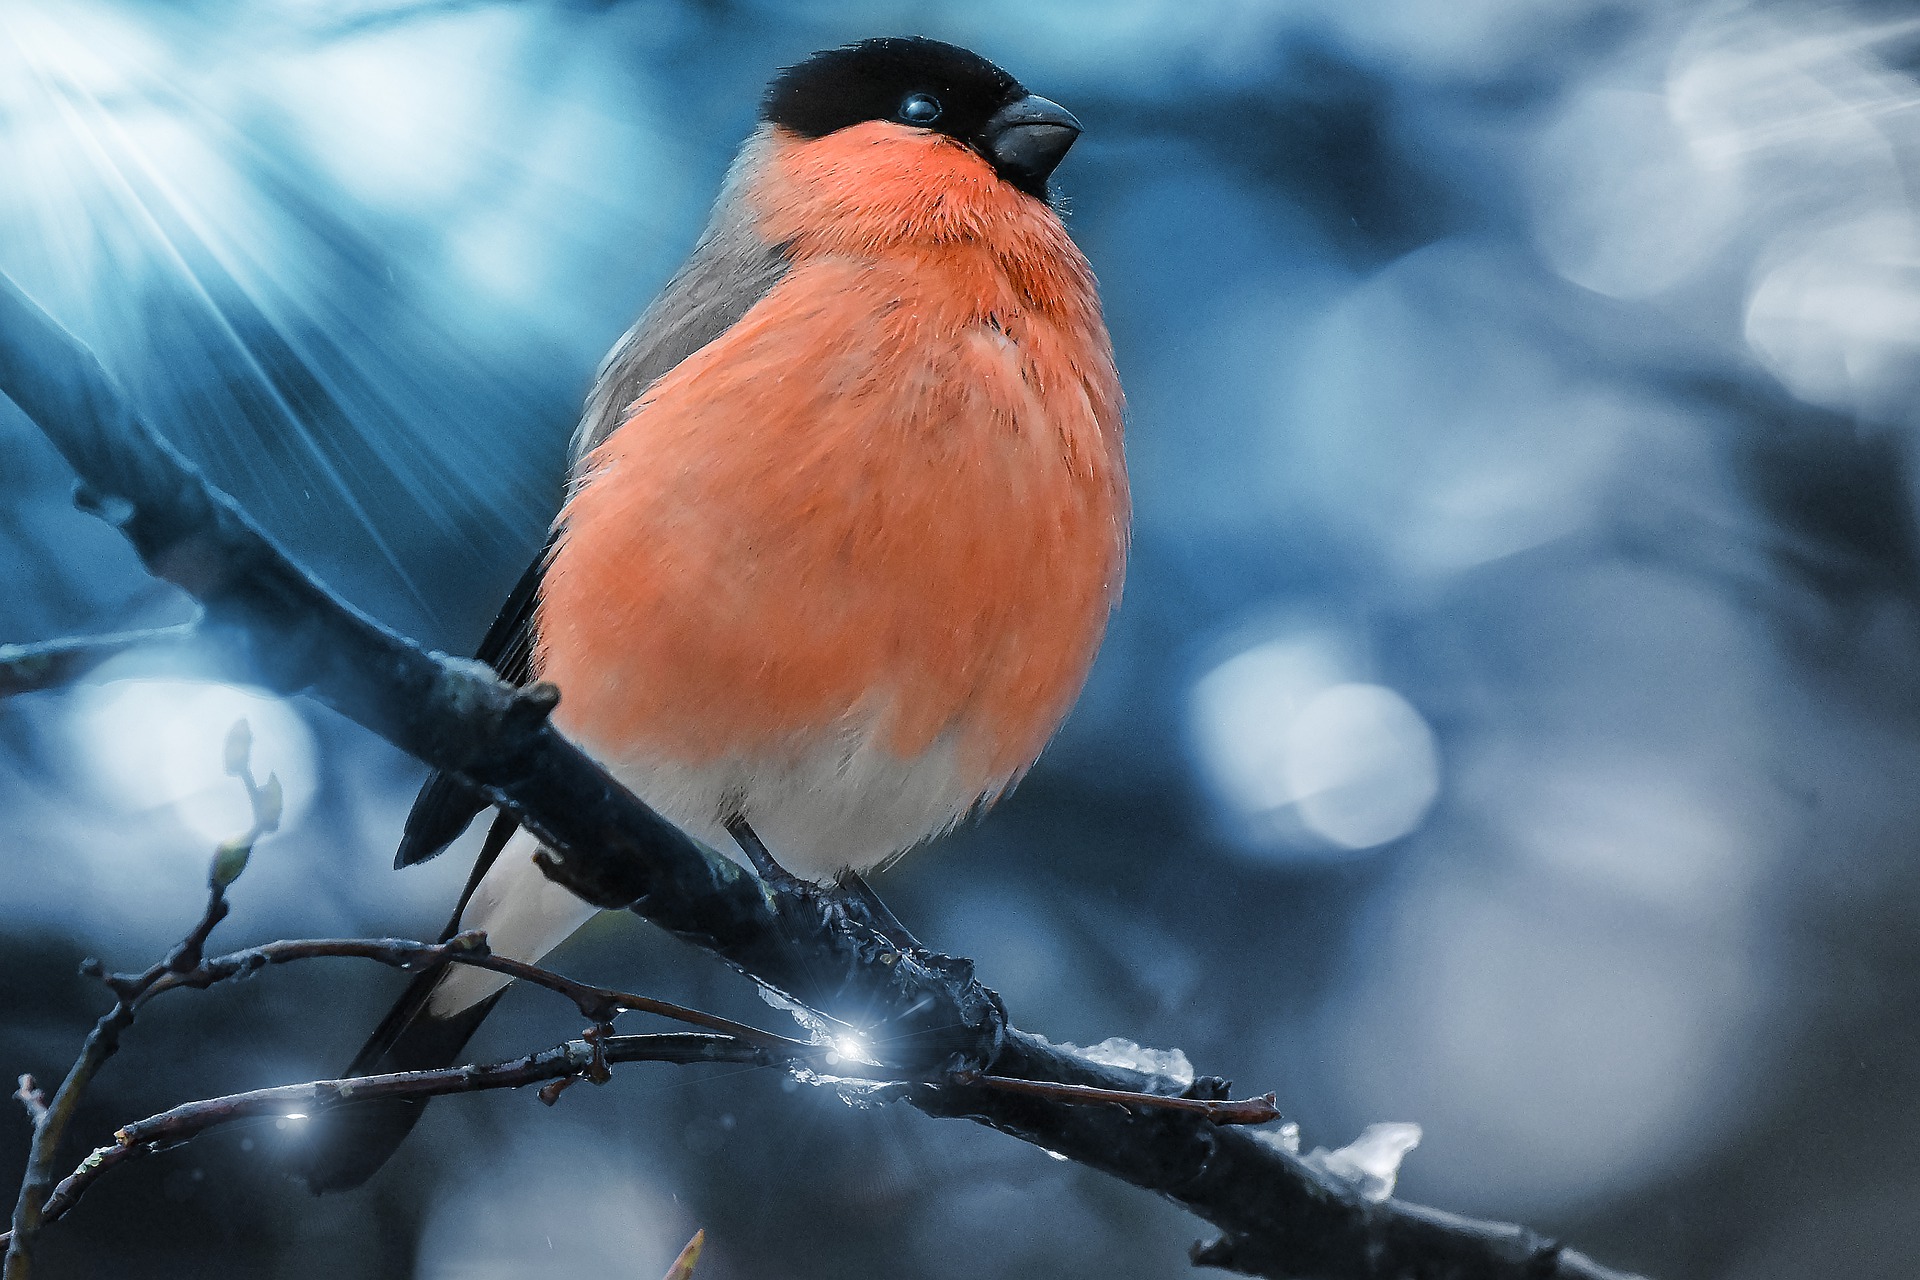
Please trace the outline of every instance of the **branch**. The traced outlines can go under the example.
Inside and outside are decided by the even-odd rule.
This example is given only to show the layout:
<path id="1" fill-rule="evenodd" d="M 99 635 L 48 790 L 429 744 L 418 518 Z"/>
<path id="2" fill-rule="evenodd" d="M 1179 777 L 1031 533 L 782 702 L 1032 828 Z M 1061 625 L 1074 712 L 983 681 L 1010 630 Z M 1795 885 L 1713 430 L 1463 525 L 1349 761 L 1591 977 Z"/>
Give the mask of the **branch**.
<path id="1" fill-rule="evenodd" d="M 151 570 L 201 601 L 209 628 L 230 631 L 261 682 L 285 693 L 306 693 L 428 763 L 459 776 L 516 817 L 554 853 L 541 861 L 551 877 L 596 906 L 630 909 L 785 995 L 858 1031 L 905 1076 L 950 1081 L 909 1090 L 913 1103 L 933 1115 L 966 1116 L 1173 1198 L 1225 1232 L 1195 1260 L 1263 1276 L 1493 1278 L 1617 1277 L 1581 1256 L 1518 1227 L 1474 1222 L 1391 1201 L 1370 1202 L 1353 1187 L 1276 1147 L 1196 1114 L 1078 1106 L 952 1079 L 965 1072 L 1151 1094 L 1182 1094 L 1181 1081 L 1093 1063 L 1009 1027 L 999 998 L 974 980 L 970 961 L 897 950 L 842 903 L 798 884 L 766 884 L 669 825 L 549 725 L 557 694 L 548 686 L 515 691 L 478 664 L 428 653 L 360 613 L 294 564 L 248 516 L 133 414 L 90 352 L 0 276 L 0 388 L 34 420 L 82 477 L 82 502 L 125 534 Z M 41 1152 L 37 1133 L 33 1175 L 42 1175 Z"/>
<path id="2" fill-rule="evenodd" d="M 26 645 L 0 645 L 0 698 L 51 688 L 64 687 L 82 679 L 106 661 L 132 650 L 166 652 L 190 649 L 199 637 L 198 624 L 188 623 L 175 626 L 89 637 L 71 638 Z"/>
<path id="3" fill-rule="evenodd" d="M 221 844 L 209 868 L 209 902 L 198 921 L 163 961 L 138 974 L 107 974 L 97 960 L 83 963 L 83 973 L 99 978 L 117 997 L 112 1022 L 122 1031 L 149 1002 L 169 990 L 200 989 L 249 976 L 265 967 L 317 958 L 362 958 L 405 970 L 425 970 L 452 963 L 488 969 L 565 996 L 594 1024 L 580 1039 L 511 1063 L 449 1068 L 292 1085 L 188 1103 L 116 1131 L 114 1145 L 96 1149 L 48 1194 L 42 1180 L 24 1183 L 19 1203 L 28 1209 L 21 1230 L 0 1233 L 10 1269 L 25 1277 L 36 1231 L 64 1216 L 98 1177 L 128 1160 L 170 1148 L 213 1127 L 267 1113 L 302 1119 L 348 1102 L 516 1087 L 544 1080 L 539 1099 L 552 1106 L 566 1087 L 583 1079 L 606 1084 L 613 1063 L 635 1061 L 723 1061 L 782 1066 L 820 1082 L 860 1079 L 901 1088 L 873 1064 L 847 1062 L 833 1044 L 801 1042 L 670 1002 L 580 982 L 531 964 L 491 954 L 481 931 L 468 931 L 436 944 L 403 939 L 281 940 L 209 959 L 204 944 L 229 911 L 224 894 L 244 871 L 256 840 L 278 827 L 282 800 L 276 778 L 258 783 L 250 766 L 251 730 L 244 719 L 232 727 L 226 742 L 226 770 L 246 787 L 255 816 L 247 834 Z M 977 1075 L 968 1080 L 996 1089 L 1076 1103 L 1187 1110 L 1220 1123 L 1264 1123 L 1278 1116 L 1272 1096 L 1243 1102 L 1173 1098 Z M 36 1127 L 36 1142 L 53 1151 L 88 1079 L 75 1071 L 62 1117 L 56 1117 L 30 1075 L 21 1075 L 16 1094 Z M 615 1036 L 611 1023 L 622 1012 L 647 1012 L 708 1028 L 707 1034 Z M 104 1061 L 90 1041 L 80 1063 Z M 305 1112 L 287 1112 L 287 1104 L 306 1106 Z"/>
<path id="4" fill-rule="evenodd" d="M 1157 1096 L 1108 1088 L 1030 1080 L 976 1073 L 957 1073 L 953 1079 L 959 1085 L 977 1084 L 993 1090 L 1081 1105 L 1107 1105 L 1128 1107 L 1145 1104 L 1154 1109 L 1185 1112 L 1204 1117 L 1219 1125 L 1263 1125 L 1281 1117 L 1275 1094 L 1270 1093 L 1248 1100 Z"/>
<path id="5" fill-rule="evenodd" d="M 424 1098 L 578 1080 L 602 1065 L 648 1062 L 688 1065 L 724 1063 L 805 1070 L 819 1068 L 828 1048 L 786 1040 L 783 1047 L 733 1035 L 682 1032 L 575 1039 L 511 1061 L 277 1086 L 183 1104 L 116 1130 L 114 1144 L 98 1147 L 53 1189 L 43 1208 L 42 1225 L 64 1217 L 98 1178 L 124 1163 L 171 1149 L 212 1129 L 238 1121 L 269 1116 L 305 1120 L 342 1106 L 383 1098 Z M 1116 1093 L 1100 1099 L 1081 1096 L 1080 1102 L 1164 1106 L 1186 1101 Z M 837 1067 L 881 1084 L 893 1083 L 863 1073 L 860 1067 Z M 1215 1103 L 1211 1106 L 1259 1109 L 1255 1103 Z"/>
<path id="6" fill-rule="evenodd" d="M 209 866 L 207 907 L 186 936 L 162 961 L 138 975 L 106 975 L 97 960 L 84 963 L 82 971 L 100 977 L 116 997 L 113 1007 L 98 1020 L 50 1104 L 27 1076 L 22 1076 L 17 1096 L 28 1109 L 34 1125 L 28 1165 L 15 1205 L 4 1261 L 4 1280 L 30 1280 L 34 1239 L 47 1218 L 45 1211 L 59 1145 L 77 1110 L 80 1099 L 105 1061 L 117 1051 L 122 1033 L 132 1024 L 139 1008 L 170 981 L 203 968 L 204 943 L 229 910 L 224 893 L 245 867 L 255 841 L 278 828 L 281 815 L 281 791 L 277 778 L 271 775 L 263 785 L 254 778 L 250 763 L 251 734 L 244 719 L 233 726 L 226 743 L 226 770 L 243 784 L 249 797 L 253 820 L 246 834 L 221 844 Z"/>
<path id="7" fill-rule="evenodd" d="M 605 1084 L 613 1064 L 647 1061 L 686 1064 L 721 1062 L 783 1067 L 822 1080 L 864 1079 L 880 1086 L 905 1087 L 869 1064 L 847 1063 L 831 1045 L 796 1041 L 683 1006 L 584 984 L 540 968 L 488 954 L 482 934 L 469 931 L 438 945 L 400 939 L 279 941 L 196 963 L 183 971 L 159 964 L 139 975 L 99 975 L 118 995 L 125 1026 L 144 1005 L 167 990 L 200 989 L 249 975 L 267 966 L 323 957 L 364 958 L 411 971 L 453 962 L 491 969 L 569 997 L 595 1024 L 582 1038 L 509 1062 L 387 1074 L 273 1087 L 180 1105 L 117 1130 L 114 1144 L 97 1148 L 45 1196 L 36 1223 L 23 1235 L 0 1233 L 0 1245 L 19 1239 L 22 1257 L 30 1250 L 33 1231 L 65 1216 L 97 1178 L 131 1160 L 170 1149 L 217 1126 L 265 1115 L 304 1120 L 342 1105 L 384 1098 L 423 1098 L 548 1082 L 538 1097 L 551 1106 L 563 1088 L 582 1079 Z M 1272 1096 L 1241 1102 L 1172 1098 L 980 1076 L 977 1082 L 989 1088 L 1089 1105 L 1159 1108 L 1207 1114 L 1220 1123 L 1263 1123 L 1276 1117 Z M 611 1019 L 625 1011 L 650 1012 L 710 1028 L 708 1032 L 618 1036 L 610 1032 Z M 38 1125 L 50 1110 L 30 1077 L 22 1075 L 16 1095 Z M 225 911 L 212 905 L 174 953 L 176 957 L 197 947 Z M 216 856 L 215 902 L 223 901 Z"/>
<path id="8" fill-rule="evenodd" d="M 15 1205 L 4 1264 L 4 1280 L 30 1280 L 31 1252 L 36 1235 L 46 1220 L 45 1205 L 53 1186 L 54 1164 L 60 1143 L 75 1114 L 80 1099 L 105 1061 L 117 1051 L 122 1033 L 133 1023 L 137 1009 L 149 990 L 167 975 L 170 964 L 163 962 L 134 977 L 116 975 L 105 980 L 116 995 L 115 1005 L 96 1022 L 75 1062 L 62 1081 L 51 1102 L 45 1102 L 27 1077 L 22 1077 L 19 1094 L 33 1119 L 33 1133 L 27 1170 Z M 175 949 L 175 957 L 197 948 L 227 912 L 223 884 L 216 878 L 210 893 L 208 906 L 186 941 Z"/>
<path id="9" fill-rule="evenodd" d="M 80 1056 L 60 1085 L 51 1102 L 36 1110 L 30 1107 L 34 1123 L 27 1170 L 14 1211 L 4 1266 L 4 1280 L 31 1280 L 31 1244 L 45 1220 L 44 1207 L 53 1186 L 53 1168 L 59 1142 L 70 1123 L 80 1098 L 105 1060 L 117 1049 L 119 1036 L 132 1021 L 132 1013 L 123 1000 L 99 1020 L 85 1042 Z"/>
<path id="10" fill-rule="evenodd" d="M 113 1144 L 99 1147 L 54 1188 L 43 1209 L 42 1224 L 64 1217 L 98 1178 L 126 1162 L 164 1151 L 216 1127 L 262 1116 L 306 1119 L 347 1104 L 385 1098 L 424 1098 L 497 1089 L 515 1089 L 539 1082 L 576 1079 L 599 1063 L 660 1062 L 681 1064 L 730 1063 L 768 1066 L 793 1064 L 794 1057 L 734 1037 L 702 1033 L 609 1036 L 594 1042 L 581 1038 L 507 1062 L 302 1083 L 261 1089 L 184 1104 L 118 1129 Z M 818 1052 L 802 1044 L 808 1058 Z"/>
<path id="11" fill-rule="evenodd" d="M 116 1037 L 151 1000 L 172 989 L 204 989 L 275 965 L 323 957 L 363 958 L 407 970 L 425 970 L 452 963 L 488 969 L 565 996 L 594 1024 L 580 1039 L 511 1063 L 449 1068 L 283 1086 L 185 1104 L 116 1131 L 114 1145 L 96 1149 L 48 1194 L 44 1178 L 25 1181 L 18 1205 L 25 1215 L 18 1229 L 0 1234 L 10 1273 L 28 1275 L 35 1233 L 70 1210 L 95 1179 L 130 1159 L 167 1149 L 218 1125 L 271 1112 L 298 1119 L 350 1102 L 514 1087 L 545 1080 L 539 1099 L 552 1106 L 566 1087 L 583 1079 L 606 1084 L 616 1061 L 725 1061 L 784 1066 L 820 1082 L 860 1079 L 897 1087 L 909 1082 L 890 1080 L 873 1064 L 846 1062 L 833 1044 L 802 1042 L 669 1002 L 576 981 L 537 966 L 490 954 L 482 931 L 465 932 L 432 944 L 403 939 L 281 940 L 215 958 L 204 957 L 205 942 L 228 913 L 225 892 L 244 871 L 256 841 L 278 827 L 282 801 L 276 777 L 259 784 L 250 766 L 251 732 L 245 720 L 235 723 L 226 740 L 226 768 L 247 790 L 255 816 L 247 834 L 220 845 L 209 868 L 209 904 L 185 938 L 161 962 L 138 974 L 107 974 L 97 960 L 83 963 L 83 972 L 99 978 L 117 997 L 110 1019 Z M 1278 1116 L 1272 1096 L 1244 1102 L 1172 1098 L 976 1075 L 968 1083 L 1079 1104 L 1157 1107 L 1206 1114 L 1220 1123 L 1264 1123 Z M 29 1075 L 21 1075 L 16 1094 L 36 1127 L 36 1150 L 53 1151 L 90 1077 L 77 1066 L 65 1091 L 66 1105 L 57 1116 Z M 622 1012 L 648 1012 L 707 1028 L 707 1033 L 616 1037 L 611 1023 Z M 105 1061 L 91 1039 L 79 1064 Z"/>

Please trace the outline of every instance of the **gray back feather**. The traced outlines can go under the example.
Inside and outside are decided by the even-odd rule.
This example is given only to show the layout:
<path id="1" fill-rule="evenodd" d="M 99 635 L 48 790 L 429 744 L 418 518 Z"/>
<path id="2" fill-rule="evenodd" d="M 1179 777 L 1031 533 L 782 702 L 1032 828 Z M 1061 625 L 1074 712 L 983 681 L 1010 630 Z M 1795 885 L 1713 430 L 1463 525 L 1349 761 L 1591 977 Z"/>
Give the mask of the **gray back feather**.
<path id="1" fill-rule="evenodd" d="M 691 255 L 660 294 L 609 353 L 597 373 L 572 445 L 572 462 L 576 475 L 582 460 L 623 422 L 628 410 L 653 382 L 730 328 L 778 283 L 788 265 L 781 246 L 768 244 L 757 233 L 754 211 L 744 196 L 763 159 L 769 141 L 764 128 L 745 143 L 729 171 L 708 224 Z"/>

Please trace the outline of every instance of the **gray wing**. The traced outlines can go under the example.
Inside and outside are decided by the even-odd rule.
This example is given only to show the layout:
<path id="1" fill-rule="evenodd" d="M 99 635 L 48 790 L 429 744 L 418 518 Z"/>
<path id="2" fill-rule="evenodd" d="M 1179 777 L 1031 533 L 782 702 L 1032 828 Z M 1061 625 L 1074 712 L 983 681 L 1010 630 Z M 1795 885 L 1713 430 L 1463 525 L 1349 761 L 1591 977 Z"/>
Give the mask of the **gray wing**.
<path id="1" fill-rule="evenodd" d="M 621 424 L 630 405 L 658 378 L 725 331 L 772 289 L 788 268 L 781 246 L 766 244 L 756 233 L 752 208 L 741 197 L 766 150 L 764 134 L 749 139 L 728 174 L 708 226 L 689 259 L 604 360 L 598 372 L 573 441 L 572 468 L 577 472 L 581 459 Z M 488 805 L 485 797 L 450 775 L 435 772 L 423 787 L 410 813 L 394 865 L 401 867 L 430 859 L 445 849 Z M 519 686 L 530 681 L 534 621 L 539 585 L 552 544 L 551 539 L 514 589 L 476 654 L 504 678 Z M 505 813 L 498 815 L 466 889 L 468 895 L 517 824 Z"/>
<path id="2" fill-rule="evenodd" d="M 788 267 L 784 246 L 766 243 L 757 233 L 754 212 L 743 194 L 763 159 L 767 144 L 763 133 L 748 140 L 730 170 L 707 227 L 688 260 L 605 359 L 597 374 L 573 440 L 572 459 L 576 473 L 582 459 L 624 421 L 627 410 L 653 382 L 731 327 L 778 283 Z"/>

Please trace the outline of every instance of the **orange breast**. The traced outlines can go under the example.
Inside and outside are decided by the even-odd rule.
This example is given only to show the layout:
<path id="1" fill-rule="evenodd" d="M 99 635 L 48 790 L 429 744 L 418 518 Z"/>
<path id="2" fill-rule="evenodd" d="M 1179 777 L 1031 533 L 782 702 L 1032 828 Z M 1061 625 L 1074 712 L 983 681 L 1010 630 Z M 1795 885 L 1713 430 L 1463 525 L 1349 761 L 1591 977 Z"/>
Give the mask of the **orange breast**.
<path id="1" fill-rule="evenodd" d="M 808 143 L 781 137 L 753 194 L 767 238 L 790 243 L 794 267 L 738 324 L 656 383 L 587 463 L 542 589 L 537 666 L 562 689 L 561 727 L 602 758 L 638 754 L 697 764 L 725 757 L 774 757 L 846 731 L 878 732 L 887 749 L 910 760 L 947 736 L 987 791 L 1030 765 L 1078 692 L 1122 579 L 1127 513 L 1118 386 L 1089 268 L 1049 209 L 999 183 L 974 153 L 918 132 L 876 123 Z"/>

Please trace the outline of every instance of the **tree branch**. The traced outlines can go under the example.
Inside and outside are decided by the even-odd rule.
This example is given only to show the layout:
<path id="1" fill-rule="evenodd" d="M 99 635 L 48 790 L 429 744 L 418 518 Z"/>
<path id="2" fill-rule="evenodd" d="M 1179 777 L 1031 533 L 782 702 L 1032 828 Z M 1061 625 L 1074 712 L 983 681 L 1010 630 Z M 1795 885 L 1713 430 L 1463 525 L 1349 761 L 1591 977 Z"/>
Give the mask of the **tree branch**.
<path id="1" fill-rule="evenodd" d="M 102 1065 L 117 1051 L 121 1035 L 133 1022 L 139 1008 L 170 981 L 203 968 L 205 941 L 229 911 L 224 892 L 245 867 L 254 842 L 279 827 L 282 794 L 276 777 L 263 784 L 254 779 L 249 759 L 252 734 L 242 720 L 228 733 L 225 769 L 243 784 L 249 796 L 253 819 L 246 834 L 221 844 L 209 866 L 207 907 L 182 941 L 160 962 L 138 975 L 106 974 L 98 961 L 88 960 L 82 971 L 100 978 L 116 997 L 113 1007 L 98 1020 L 50 1103 L 27 1077 L 22 1075 L 17 1095 L 27 1107 L 34 1124 L 28 1166 L 15 1206 L 4 1259 L 4 1280 L 31 1280 L 33 1241 L 44 1222 L 58 1149 L 82 1097 Z"/>
<path id="2" fill-rule="evenodd" d="M 198 624 L 188 623 L 175 626 L 87 637 L 77 637 L 24 645 L 0 645 L 0 698 L 34 691 L 67 686 L 83 678 L 106 661 L 130 651 L 179 651 L 191 648 L 199 637 Z"/>
<path id="3" fill-rule="evenodd" d="M 228 631 L 251 665 L 250 677 L 286 693 L 306 693 L 421 759 L 480 788 L 555 852 L 542 863 L 553 878 L 597 906 L 629 909 L 721 958 L 766 986 L 859 1032 L 903 1075 L 948 1082 L 911 1088 L 909 1098 L 924 1111 L 983 1122 L 1167 1196 L 1223 1229 L 1223 1239 L 1197 1252 L 1196 1261 L 1271 1277 L 1592 1278 L 1618 1275 L 1518 1227 L 1472 1222 L 1391 1201 L 1369 1202 L 1357 1190 L 1273 1145 L 1195 1114 L 1078 1106 L 955 1080 L 965 1072 L 1162 1095 L 1183 1093 L 1181 1081 L 1097 1064 L 1009 1028 L 1000 999 L 974 980 L 971 962 L 923 953 L 901 954 L 842 903 L 799 885 L 767 885 L 665 822 L 550 726 L 551 688 L 511 689 L 479 664 L 428 653 L 354 609 L 294 564 L 247 515 L 134 415 L 90 352 L 0 276 L 0 388 L 34 420 L 82 477 L 81 502 L 126 535 L 151 570 L 201 601 L 209 628 Z M 49 1174 L 37 1133 L 31 1178 Z"/>
<path id="4" fill-rule="evenodd" d="M 543 1081 L 576 1079 L 599 1063 L 661 1062 L 683 1064 L 719 1062 L 771 1066 L 794 1062 L 790 1055 L 731 1036 L 687 1032 L 606 1037 L 594 1042 L 582 1037 L 512 1061 L 278 1086 L 187 1103 L 118 1129 L 113 1144 L 97 1148 L 53 1189 L 43 1208 L 42 1224 L 64 1217 L 98 1178 L 126 1162 L 163 1151 L 214 1128 L 237 1121 L 265 1116 L 306 1119 L 343 1105 L 383 1098 L 428 1098 L 458 1093 L 518 1088 Z M 809 1058 L 818 1052 L 802 1044 Z"/>
<path id="5" fill-rule="evenodd" d="M 280 940 L 210 959 L 184 971 L 164 973 L 135 998 L 136 1009 L 165 991 L 185 987 L 201 989 L 229 979 L 247 976 L 266 966 L 324 957 L 368 959 L 401 970 L 418 971 L 450 962 L 490 970 L 568 997 L 590 1023 L 606 1024 L 621 1012 L 651 1013 L 778 1052 L 814 1053 L 816 1046 L 698 1010 L 645 996 L 579 982 L 547 969 L 488 952 L 484 933 L 470 930 L 438 944 L 397 938 Z M 141 981 L 115 977 L 112 982 Z"/>
<path id="6" fill-rule="evenodd" d="M 265 1114 L 303 1120 L 345 1104 L 395 1097 L 420 1098 L 546 1083 L 538 1097 L 551 1106 L 563 1088 L 582 1079 L 605 1084 L 612 1064 L 647 1061 L 685 1064 L 725 1062 L 784 1067 L 820 1079 L 871 1081 L 876 1086 L 903 1087 L 910 1082 L 891 1080 L 878 1065 L 849 1062 L 832 1045 L 798 1041 L 668 1002 L 580 983 L 551 971 L 488 953 L 483 934 L 473 930 L 437 944 L 390 938 L 279 941 L 176 968 L 183 957 L 197 957 L 209 933 L 226 914 L 224 894 L 234 875 L 222 876 L 224 850 L 214 858 L 210 904 L 185 940 L 162 962 L 137 975 L 103 974 L 95 961 L 86 967 L 116 993 L 122 1030 L 149 1001 L 170 989 L 203 989 L 274 965 L 324 957 L 363 958 L 410 971 L 451 963 L 491 969 L 566 996 L 595 1024 L 580 1038 L 510 1062 L 398 1073 L 280 1086 L 187 1103 L 117 1130 L 114 1144 L 97 1148 L 41 1200 L 25 1233 L 0 1233 L 0 1243 L 26 1267 L 34 1232 L 68 1213 L 97 1178 L 123 1163 L 170 1148 L 220 1125 Z M 1080 1104 L 1184 1110 L 1210 1116 L 1220 1123 L 1264 1123 L 1277 1115 L 1272 1096 L 1241 1102 L 1172 1098 L 983 1076 L 977 1079 L 984 1087 Z M 612 1019 L 622 1012 L 650 1012 L 710 1029 L 706 1032 L 619 1036 L 611 1033 Z M 50 1109 L 30 1076 L 22 1075 L 16 1095 L 37 1125 L 47 1120 Z M 259 807 L 269 794 L 245 777 Z M 257 815 L 252 838 L 264 823 Z M 57 1144 L 58 1128 L 47 1131 Z"/>
<path id="7" fill-rule="evenodd" d="M 807 1070 L 819 1069 L 829 1048 L 790 1040 L 780 1044 L 704 1031 L 578 1038 L 507 1062 L 319 1081 L 272 1087 L 186 1103 L 116 1130 L 114 1144 L 97 1148 L 54 1188 L 42 1210 L 42 1226 L 65 1216 L 99 1177 L 126 1162 L 168 1150 L 210 1130 L 237 1121 L 265 1116 L 306 1120 L 338 1107 L 383 1098 L 428 1098 L 452 1094 L 518 1088 L 545 1081 L 569 1081 L 585 1078 L 598 1065 L 650 1062 L 683 1065 L 725 1063 Z M 1105 1096 L 1076 1095 L 1080 1104 L 1141 1105 L 1178 1108 L 1189 1101 L 1096 1090 Z M 1206 1103 L 1231 1116 L 1238 1107 L 1251 1117 L 1260 1113 L 1259 1099 L 1251 1103 Z M 837 1064 L 834 1069 L 879 1084 L 899 1084 L 873 1075 L 857 1065 Z M 1020 1081 L 986 1082 L 1019 1086 L 1021 1092 L 1065 1088 Z"/>

